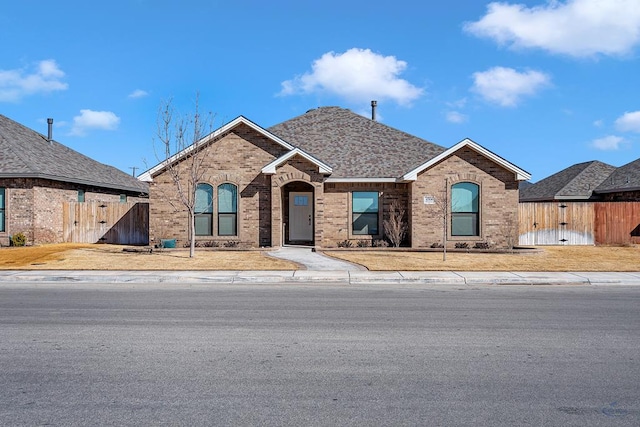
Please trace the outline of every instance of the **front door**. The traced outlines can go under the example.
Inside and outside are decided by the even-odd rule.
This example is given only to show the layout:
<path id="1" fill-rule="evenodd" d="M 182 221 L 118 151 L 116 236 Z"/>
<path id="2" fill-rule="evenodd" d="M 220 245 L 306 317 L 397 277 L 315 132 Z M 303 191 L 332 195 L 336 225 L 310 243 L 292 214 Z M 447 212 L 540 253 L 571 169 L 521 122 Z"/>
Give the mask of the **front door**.
<path id="1" fill-rule="evenodd" d="M 313 241 L 313 192 L 290 192 L 289 197 L 289 241 Z"/>

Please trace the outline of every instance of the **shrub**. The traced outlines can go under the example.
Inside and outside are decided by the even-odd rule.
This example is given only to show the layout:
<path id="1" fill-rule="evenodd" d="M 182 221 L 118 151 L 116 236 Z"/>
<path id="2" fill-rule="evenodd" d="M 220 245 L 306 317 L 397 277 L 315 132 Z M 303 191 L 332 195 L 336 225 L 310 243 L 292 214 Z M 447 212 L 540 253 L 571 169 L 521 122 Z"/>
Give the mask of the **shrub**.
<path id="1" fill-rule="evenodd" d="M 443 248 L 443 245 L 442 244 L 438 242 L 435 242 L 429 247 L 434 248 Z"/>
<path id="2" fill-rule="evenodd" d="M 490 244 L 487 242 L 476 242 L 473 247 L 475 249 L 488 249 L 490 248 Z"/>
<path id="3" fill-rule="evenodd" d="M 371 247 L 371 241 L 367 240 L 358 240 L 356 243 L 357 247 L 361 248 L 370 247 Z"/>
<path id="4" fill-rule="evenodd" d="M 389 244 L 386 240 L 382 239 L 376 239 L 375 241 L 374 239 L 372 246 L 377 247 L 388 247 L 389 245 Z"/>
<path id="5" fill-rule="evenodd" d="M 383 221 L 383 225 L 386 236 L 394 247 L 399 247 L 402 242 L 407 235 L 408 227 L 407 221 L 405 219 L 406 210 L 397 200 L 393 200 L 389 208 L 389 217 Z"/>
<path id="6" fill-rule="evenodd" d="M 460 249 L 467 249 L 469 248 L 469 244 L 466 242 L 459 242 L 455 244 L 455 248 Z"/>
<path id="7" fill-rule="evenodd" d="M 224 247 L 227 248 L 236 248 L 238 246 L 238 242 L 236 241 L 228 241 L 224 243 Z"/>
<path id="8" fill-rule="evenodd" d="M 345 241 L 338 242 L 338 247 L 341 248 L 349 248 L 353 247 L 353 243 L 349 240 L 343 240 Z"/>
<path id="9" fill-rule="evenodd" d="M 205 241 L 203 244 L 204 247 L 219 247 L 219 243 L 216 241 Z"/>
<path id="10" fill-rule="evenodd" d="M 23 232 L 18 232 L 20 233 L 17 233 L 11 237 L 11 242 L 13 246 L 25 246 L 26 242 L 26 237 Z"/>

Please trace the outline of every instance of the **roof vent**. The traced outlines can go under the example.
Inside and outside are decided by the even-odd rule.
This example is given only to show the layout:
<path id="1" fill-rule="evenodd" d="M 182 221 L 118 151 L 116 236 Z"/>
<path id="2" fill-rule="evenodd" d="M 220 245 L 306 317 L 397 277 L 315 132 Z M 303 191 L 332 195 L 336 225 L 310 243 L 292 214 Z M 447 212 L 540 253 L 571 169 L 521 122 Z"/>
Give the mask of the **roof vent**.
<path id="1" fill-rule="evenodd" d="M 376 121 L 376 114 L 377 102 L 376 100 L 372 100 L 371 102 L 372 114 L 371 119 L 374 121 Z"/>
<path id="2" fill-rule="evenodd" d="M 51 143 L 53 139 L 53 134 L 52 136 L 53 130 L 53 118 L 49 118 L 47 119 L 48 129 L 48 133 L 47 140 L 50 144 Z"/>

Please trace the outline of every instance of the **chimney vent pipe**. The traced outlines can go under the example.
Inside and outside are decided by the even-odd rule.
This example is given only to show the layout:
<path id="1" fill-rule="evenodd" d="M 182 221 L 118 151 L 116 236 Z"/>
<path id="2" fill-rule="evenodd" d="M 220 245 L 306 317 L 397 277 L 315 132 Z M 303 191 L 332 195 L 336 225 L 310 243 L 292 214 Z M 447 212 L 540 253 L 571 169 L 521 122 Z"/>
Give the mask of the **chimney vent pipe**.
<path id="1" fill-rule="evenodd" d="M 372 100 L 371 102 L 372 112 L 372 118 L 370 118 L 374 121 L 376 121 L 376 114 L 377 102 L 376 100 Z"/>
<path id="2" fill-rule="evenodd" d="M 53 139 L 53 118 L 49 118 L 47 119 L 48 129 L 48 134 L 47 141 L 51 143 Z"/>

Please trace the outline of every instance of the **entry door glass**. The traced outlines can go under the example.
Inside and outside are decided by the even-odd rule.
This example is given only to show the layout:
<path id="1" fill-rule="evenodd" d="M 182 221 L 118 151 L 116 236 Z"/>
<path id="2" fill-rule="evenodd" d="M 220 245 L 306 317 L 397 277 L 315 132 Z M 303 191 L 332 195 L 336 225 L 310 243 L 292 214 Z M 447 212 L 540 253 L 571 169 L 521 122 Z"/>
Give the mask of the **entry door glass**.
<path id="1" fill-rule="evenodd" d="M 289 240 L 294 241 L 313 241 L 313 192 L 291 192 L 289 195 Z"/>

